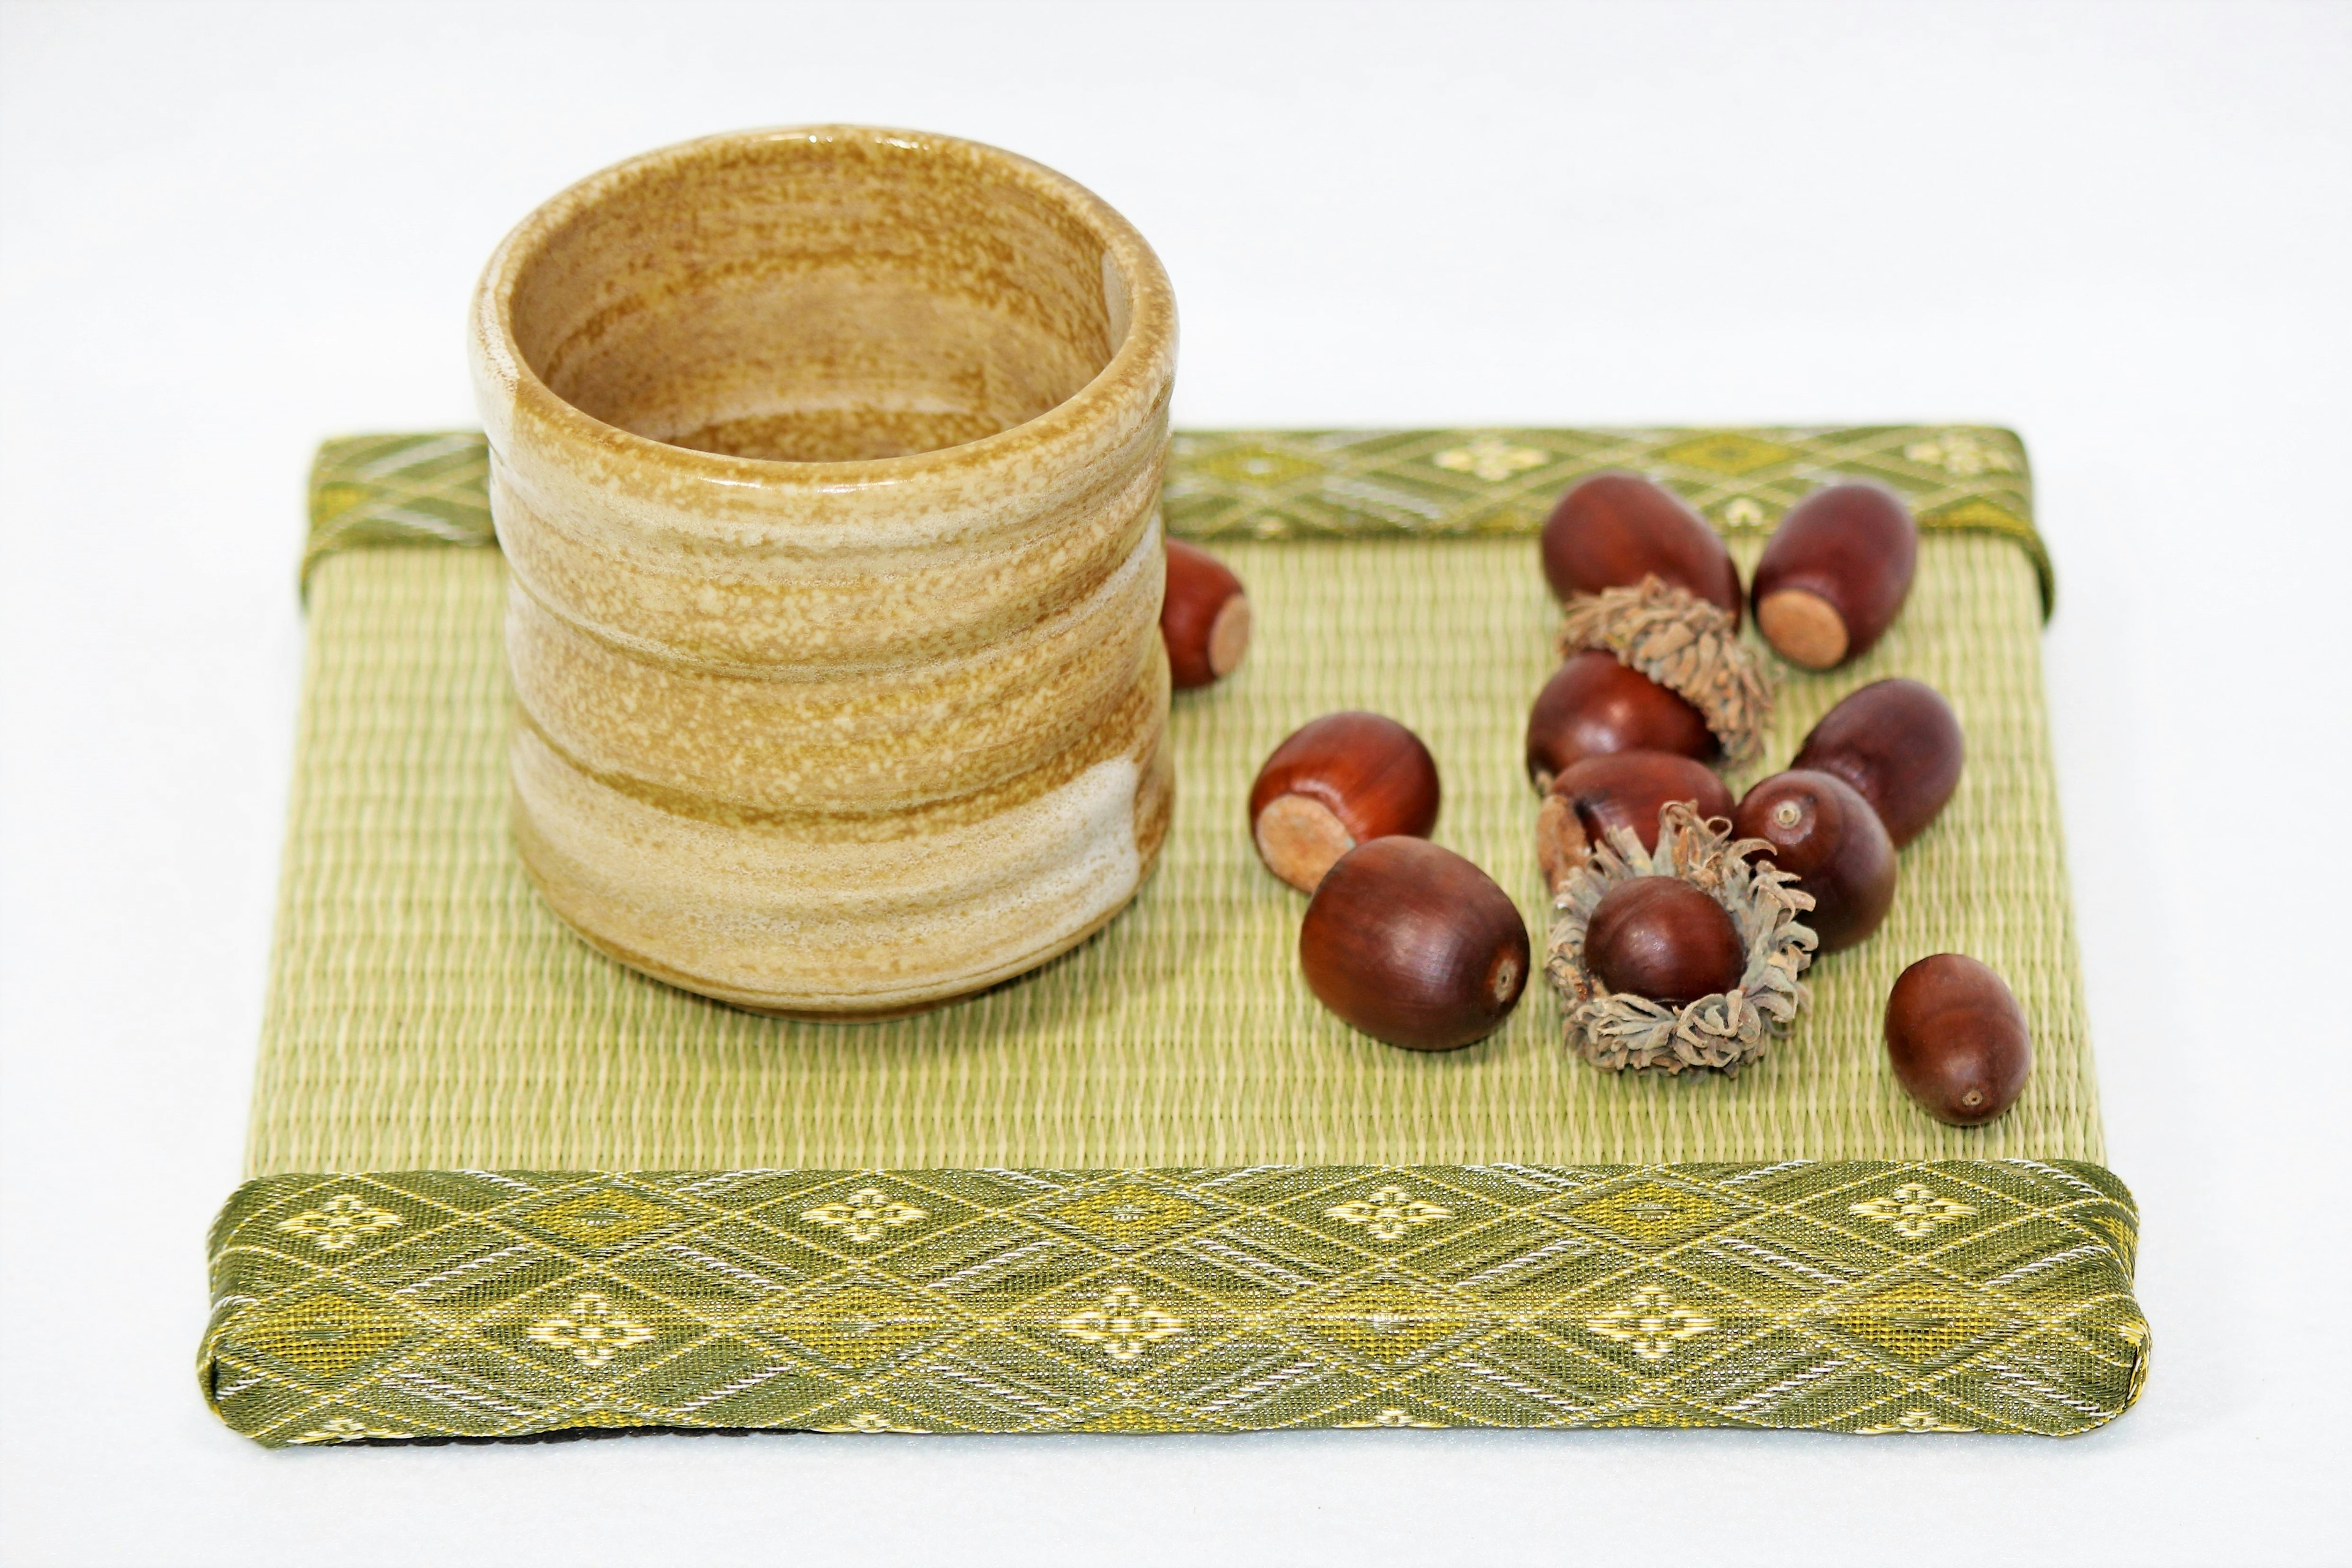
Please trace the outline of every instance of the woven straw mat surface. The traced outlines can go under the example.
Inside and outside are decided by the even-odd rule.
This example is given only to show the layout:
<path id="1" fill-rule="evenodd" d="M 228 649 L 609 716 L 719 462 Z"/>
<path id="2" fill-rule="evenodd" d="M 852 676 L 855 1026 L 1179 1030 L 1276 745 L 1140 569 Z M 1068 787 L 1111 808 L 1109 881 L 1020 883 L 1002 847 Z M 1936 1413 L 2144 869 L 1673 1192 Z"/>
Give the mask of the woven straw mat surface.
<path id="1" fill-rule="evenodd" d="M 507 839 L 501 561 L 493 550 L 405 546 L 341 549 L 310 565 L 310 637 L 280 923 L 251 1130 L 248 1171 L 1208 1166 L 1524 1162 L 1557 1164 L 1793 1159 L 2104 1158 L 2051 772 L 2037 646 L 2043 603 L 2035 552 L 1990 531 L 1930 531 L 1906 612 L 1868 658 L 1827 676 L 1787 669 L 1769 747 L 1734 788 L 1785 763 L 1810 725 L 1846 691 L 1886 674 L 1924 678 L 1952 700 L 1970 747 L 1961 789 L 1939 822 L 1905 851 L 1895 913 L 1873 941 L 1812 966 L 1813 1007 L 1759 1066 L 1739 1077 L 1607 1075 L 1566 1054 L 1552 994 L 1534 984 L 1507 1028 L 1484 1044 L 1444 1056 L 1398 1052 L 1351 1032 L 1315 1003 L 1294 961 L 1302 900 L 1259 868 L 1244 821 L 1256 764 L 1297 723 L 1344 706 L 1390 712 L 1426 738 L 1445 781 L 1439 840 L 1476 860 L 1517 897 L 1539 943 L 1547 910 L 1531 849 L 1536 803 L 1519 765 L 1526 707 L 1551 668 L 1555 612 L 1538 570 L 1527 510 L 1467 537 L 1275 525 L 1202 500 L 1199 475 L 1234 451 L 1213 437 L 1179 438 L 1170 517 L 1210 542 L 1246 580 L 1256 609 L 1256 643 L 1235 678 L 1174 701 L 1178 817 L 1162 864 L 1131 910 L 1073 954 L 971 1002 L 884 1025 L 818 1025 L 759 1018 L 653 984 L 589 951 L 541 905 Z M 2037 1068 L 2022 1100 L 1990 1129 L 1953 1131 L 1918 1112 L 1891 1079 L 1879 1035 L 1883 997 L 1907 963 L 1946 949 L 1973 952 L 2007 976 L 2032 1022 Z M 1724 484 L 1697 496 L 1749 568 L 1764 537 Z"/>

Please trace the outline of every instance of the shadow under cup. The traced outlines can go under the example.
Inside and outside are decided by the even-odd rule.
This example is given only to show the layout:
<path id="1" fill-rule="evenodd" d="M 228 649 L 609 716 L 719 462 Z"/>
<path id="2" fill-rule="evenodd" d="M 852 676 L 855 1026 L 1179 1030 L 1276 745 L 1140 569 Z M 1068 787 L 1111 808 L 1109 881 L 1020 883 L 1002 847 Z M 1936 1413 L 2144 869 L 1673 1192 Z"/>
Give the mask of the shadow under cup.
<path id="1" fill-rule="evenodd" d="M 931 1005 L 1016 974 L 1072 946 L 1125 906 L 1159 852 L 1170 809 L 1158 500 L 1174 351 L 1173 298 L 1150 248 L 1113 210 L 1056 174 L 991 148 L 920 133 L 824 127 L 713 138 L 647 155 L 572 187 L 526 220 L 492 257 L 475 300 L 472 343 L 478 397 L 492 447 L 491 505 L 510 571 L 506 643 L 520 712 L 512 752 L 517 844 L 551 906 L 596 946 L 662 980 L 762 1011 L 874 1016 Z"/>

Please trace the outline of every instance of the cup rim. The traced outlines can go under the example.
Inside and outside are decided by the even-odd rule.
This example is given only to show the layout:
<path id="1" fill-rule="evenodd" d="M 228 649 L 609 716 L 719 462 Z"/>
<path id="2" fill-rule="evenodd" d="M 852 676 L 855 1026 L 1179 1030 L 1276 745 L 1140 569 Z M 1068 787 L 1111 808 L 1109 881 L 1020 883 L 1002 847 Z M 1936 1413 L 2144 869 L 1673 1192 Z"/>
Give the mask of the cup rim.
<path id="1" fill-rule="evenodd" d="M 1045 448 L 1120 445 L 1126 427 L 1143 421 L 1162 403 L 1172 374 L 1176 329 L 1172 288 L 1156 254 L 1136 228 L 1092 191 L 1047 166 L 992 145 L 935 132 L 844 123 L 824 123 L 720 132 L 658 148 L 606 167 L 559 191 L 524 217 L 494 249 L 477 284 L 470 315 L 477 369 L 502 386 L 516 408 L 549 432 L 634 459 L 657 463 L 683 479 L 840 493 L 991 468 Z M 692 163 L 712 149 L 748 149 L 777 142 L 857 141 L 963 156 L 992 167 L 1070 211 L 1094 232 L 1120 269 L 1128 292 L 1129 329 L 1108 362 L 1071 395 L 1029 419 L 971 441 L 893 457 L 829 461 L 798 461 L 716 454 L 649 437 L 599 419 L 551 390 L 525 359 L 513 335 L 513 296 L 523 271 L 561 228 L 583 212 L 646 179 Z"/>

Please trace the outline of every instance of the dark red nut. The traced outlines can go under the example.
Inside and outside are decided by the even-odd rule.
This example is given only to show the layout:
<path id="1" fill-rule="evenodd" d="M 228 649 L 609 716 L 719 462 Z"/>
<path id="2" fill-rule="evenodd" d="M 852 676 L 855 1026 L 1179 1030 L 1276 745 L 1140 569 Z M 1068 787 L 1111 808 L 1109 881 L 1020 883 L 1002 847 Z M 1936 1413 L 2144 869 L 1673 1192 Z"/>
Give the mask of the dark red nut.
<path id="1" fill-rule="evenodd" d="M 1332 865 L 1359 844 L 1395 835 L 1425 838 L 1437 822 L 1441 788 L 1434 761 L 1419 737 L 1393 720 L 1370 712 L 1342 711 L 1311 721 L 1282 742 L 1261 768 L 1249 800 L 1253 840 L 1269 870 L 1303 891 L 1312 892 Z"/>
<path id="2" fill-rule="evenodd" d="M 1675 877 L 1650 876 L 1620 882 L 1602 895 L 1588 919 L 1583 952 L 1587 969 L 1612 992 L 1633 994 L 1675 1007 L 1739 986 L 1745 973 L 1745 953 L 1736 923 L 1720 903 L 1699 889 Z"/>
<path id="3" fill-rule="evenodd" d="M 1936 689 L 1917 680 L 1898 678 L 1875 681 L 1854 691 L 1832 709 L 1806 737 L 1791 768 L 1830 773 L 1844 780 L 1874 807 L 1898 850 L 1934 821 L 1955 791 L 1962 771 L 1965 741 L 1956 716 Z"/>
<path id="4" fill-rule="evenodd" d="M 1538 818 L 1538 856 L 1548 884 L 1556 887 L 1613 827 L 1630 827 L 1646 850 L 1656 849 L 1662 808 L 1674 801 L 1693 804 L 1702 818 L 1729 817 L 1734 807 L 1733 798 L 1718 774 L 1687 755 L 1640 750 L 1586 757 L 1561 772 L 1553 781 Z"/>
<path id="5" fill-rule="evenodd" d="M 1977 1126 L 2005 1113 L 2025 1087 L 2032 1068 L 2032 1039 L 2022 1009 L 2000 975 L 1979 960 L 1953 952 L 1918 960 L 1899 976 L 1888 998 L 1884 1029 L 1892 1069 L 1904 1089 L 1925 1110 L 1955 1126 Z"/>
<path id="6" fill-rule="evenodd" d="M 1814 897 L 1815 908 L 1802 920 L 1816 932 L 1823 953 L 1852 946 L 1874 933 L 1891 909 L 1897 879 L 1894 846 L 1874 811 L 1848 784 L 1826 772 L 1789 771 L 1768 777 L 1751 788 L 1734 812 L 1734 837 L 1764 839 L 1772 863 L 1796 878 L 1795 888 Z"/>
<path id="7" fill-rule="evenodd" d="M 1533 704 L 1527 737 L 1526 762 L 1532 781 L 1539 791 L 1549 790 L 1554 778 L 1583 758 L 1634 750 L 1668 752 L 1708 763 L 1719 755 L 1720 744 L 1699 710 L 1682 697 L 1624 665 L 1605 649 L 1586 649 L 1572 655 L 1549 680 Z"/>
<path id="8" fill-rule="evenodd" d="M 1820 489 L 1790 510 L 1768 542 L 1754 574 L 1753 592 L 1759 631 L 1785 658 L 1810 669 L 1827 669 L 1860 656 L 1876 643 L 1901 609 L 1912 582 L 1917 553 L 1917 528 L 1906 505 L 1892 492 L 1873 484 L 1847 483 Z"/>
<path id="9" fill-rule="evenodd" d="M 1648 574 L 1726 609 L 1736 631 L 1744 606 L 1737 567 L 1717 532 L 1670 491 L 1638 474 L 1598 473 L 1576 485 L 1559 501 L 1544 526 L 1540 541 L 1543 570 L 1554 594 L 1561 599 L 1637 584 Z"/>
<path id="10" fill-rule="evenodd" d="M 1480 1040 L 1499 1026 L 1517 1005 L 1529 972 L 1531 942 L 1513 900 L 1475 864 L 1422 838 L 1393 837 L 1366 842 L 1340 858 L 1322 879 L 1305 914 L 1299 937 L 1300 965 L 1310 986 L 1324 1005 L 1352 1026 L 1390 1044 L 1417 1050 L 1448 1050 Z"/>
<path id="11" fill-rule="evenodd" d="M 1166 541 L 1166 586 L 1160 621 L 1175 688 L 1184 690 L 1207 686 L 1238 668 L 1246 654 L 1252 628 L 1251 603 L 1239 578 L 1216 557 L 1195 546 L 1172 539 Z"/>

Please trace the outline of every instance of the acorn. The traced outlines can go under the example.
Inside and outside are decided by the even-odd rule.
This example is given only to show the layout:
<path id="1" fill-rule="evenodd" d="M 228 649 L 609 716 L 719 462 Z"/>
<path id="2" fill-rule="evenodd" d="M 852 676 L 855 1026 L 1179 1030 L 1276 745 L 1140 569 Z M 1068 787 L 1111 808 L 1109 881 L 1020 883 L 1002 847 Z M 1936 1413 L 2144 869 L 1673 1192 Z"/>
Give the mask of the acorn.
<path id="1" fill-rule="evenodd" d="M 1788 874 L 1730 837 L 1729 822 L 1703 820 L 1692 804 L 1676 801 L 1660 809 L 1656 847 L 1647 850 L 1625 834 L 1597 844 L 1554 888 L 1544 968 L 1559 994 L 1565 1042 L 1579 1058 L 1608 1070 L 1738 1070 L 1759 1058 L 1790 1026 L 1809 997 L 1802 977 L 1818 941 L 1801 919 L 1812 904 Z M 1715 906 L 1716 915 L 1693 903 L 1682 887 Z"/>
<path id="2" fill-rule="evenodd" d="M 1704 764 L 1685 755 L 1654 751 L 1632 751 L 1585 757 L 1561 772 L 1552 783 L 1537 819 L 1538 858 L 1548 886 L 1556 887 L 1568 869 L 1581 861 L 1591 844 L 1602 840 L 1611 828 L 1631 829 L 1645 850 L 1656 849 L 1662 808 L 1673 801 L 1690 803 L 1703 820 L 1730 816 L 1734 799 L 1718 775 Z"/>
<path id="3" fill-rule="evenodd" d="M 2023 1089 L 2033 1066 L 2031 1035 L 2021 1008 L 2000 974 L 1978 960 L 1958 953 L 1941 953 L 1915 962 L 1898 977 L 1886 1004 L 1885 1032 L 1891 1067 L 1903 1088 L 1924 1109 L 1946 1123 L 1966 1127 L 1988 1122 L 2006 1111 Z"/>
<path id="4" fill-rule="evenodd" d="M 1542 528 L 1540 544 L 1543 570 L 1554 594 L 1562 600 L 1638 584 L 1647 575 L 1712 603 L 1727 613 L 1736 632 L 1742 611 L 1742 593 L 1736 565 L 1717 534 L 1671 491 L 1639 475 L 1609 471 L 1584 479 L 1562 496 Z"/>
<path id="5" fill-rule="evenodd" d="M 1964 742 L 1959 723 L 1949 706 L 1933 688 L 1915 679 L 1895 678 L 1866 684 L 1835 705 L 1808 734 L 1790 767 L 1832 773 L 1844 780 L 1874 807 L 1898 850 L 1934 821 L 1955 791 L 1962 771 Z"/>
<path id="6" fill-rule="evenodd" d="M 1588 919 L 1582 954 L 1593 975 L 1612 992 L 1633 994 L 1672 1007 L 1683 1007 L 1701 997 L 1731 991 L 1741 984 L 1746 959 L 1738 930 L 1728 911 L 1706 892 L 1678 878 L 1651 874 L 1617 883 L 1602 896 Z"/>
<path id="7" fill-rule="evenodd" d="M 1862 655 L 1878 641 L 1902 607 L 1913 579 L 1917 552 L 1917 527 L 1904 501 L 1876 484 L 1843 483 L 1816 490 L 1788 511 L 1769 541 L 1757 566 L 1752 589 L 1759 628 L 1769 643 L 1790 661 L 1817 671 L 1832 668 Z"/>
<path id="8" fill-rule="evenodd" d="M 1270 754 L 1254 784 L 1248 808 L 1254 842 L 1262 859 L 1276 875 L 1303 891 L 1313 892 L 1333 863 L 1360 844 L 1397 834 L 1424 839 L 1437 823 L 1441 786 L 1435 763 L 1421 740 L 1400 722 L 1379 714 L 1351 710 L 1325 715 L 1297 730 Z"/>
<path id="9" fill-rule="evenodd" d="M 1479 868 L 1462 857 L 1419 837 L 1390 837 L 1366 842 L 1343 855 L 1321 879 L 1302 920 L 1298 951 L 1302 971 L 1318 1000 L 1353 1027 L 1394 1046 L 1429 1051 L 1454 1049 L 1485 1037 L 1501 1025 L 1517 1005 L 1528 978 L 1531 949 L 1527 929 L 1514 902 Z"/>
<path id="10" fill-rule="evenodd" d="M 1244 660 L 1253 624 L 1250 602 L 1241 580 L 1215 556 L 1192 544 L 1173 539 L 1166 540 L 1166 584 L 1160 621 L 1175 689 L 1189 689 L 1207 686 L 1231 673 Z"/>
<path id="11" fill-rule="evenodd" d="M 1767 856 L 1775 866 L 1797 879 L 1793 886 L 1812 898 L 1815 905 L 1807 921 L 1819 938 L 1821 952 L 1838 951 L 1866 939 L 1880 926 L 1892 906 L 1896 882 L 1895 850 L 1885 827 L 1866 801 L 1842 779 L 1826 773 L 1791 770 L 1769 776 L 1751 788 L 1733 814 L 1735 838 L 1765 840 Z"/>
<path id="12" fill-rule="evenodd" d="M 1720 754 L 1720 743 L 1701 711 L 1686 700 L 1625 665 L 1609 651 L 1594 648 L 1573 653 L 1541 689 L 1532 708 L 1527 734 L 1526 763 L 1536 789 L 1548 792 L 1558 774 L 1587 757 L 1639 750 L 1672 752 L 1706 763 Z"/>

